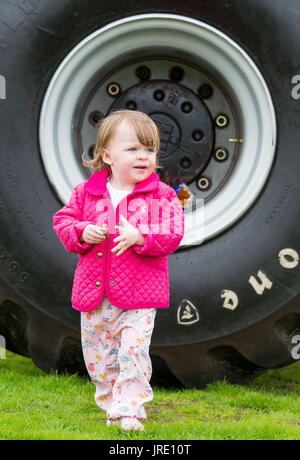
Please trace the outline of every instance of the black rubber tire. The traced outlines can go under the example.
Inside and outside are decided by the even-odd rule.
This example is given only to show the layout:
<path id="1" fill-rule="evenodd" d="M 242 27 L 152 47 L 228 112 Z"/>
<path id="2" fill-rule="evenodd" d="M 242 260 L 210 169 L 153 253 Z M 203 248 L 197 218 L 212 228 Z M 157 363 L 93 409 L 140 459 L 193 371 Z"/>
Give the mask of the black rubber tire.
<path id="1" fill-rule="evenodd" d="M 291 78 L 299 73 L 300 52 L 297 29 L 300 18 L 299 0 L 226 0 L 193 2 L 188 0 L 174 12 L 173 1 L 127 1 L 126 7 L 115 0 L 89 0 L 88 5 L 80 0 L 32 1 L 0 4 L 1 25 L 1 41 L 0 46 L 1 72 L 6 80 L 6 100 L 0 100 L 1 152 L 0 188 L 1 199 L 0 276 L 2 284 L 2 305 L 0 309 L 0 334 L 5 336 L 8 348 L 31 357 L 37 365 L 47 371 L 52 369 L 85 372 L 80 346 L 79 313 L 71 308 L 70 300 L 73 276 L 78 257 L 66 252 L 52 229 L 52 216 L 61 206 L 46 176 L 40 156 L 38 137 L 38 128 L 41 105 L 51 77 L 64 57 L 86 36 L 109 22 L 127 16 L 150 12 L 176 13 L 201 20 L 217 28 L 232 38 L 251 56 L 267 82 L 275 106 L 278 128 L 278 142 L 275 162 L 265 187 L 249 211 L 234 226 L 200 246 L 178 251 L 169 257 L 171 308 L 158 312 L 152 343 L 153 382 L 170 382 L 198 387 L 223 378 L 235 383 L 243 383 L 269 369 L 292 363 L 292 337 L 300 331 L 300 274 L 299 265 L 290 270 L 282 266 L 277 255 L 285 247 L 300 253 L 299 226 L 300 222 L 299 191 L 300 156 L 298 150 L 300 138 L 300 102 L 292 97 Z M 197 307 L 201 320 L 194 325 L 184 326 L 177 323 L 177 308 L 185 297 Z M 259 269 L 274 283 L 259 296 L 248 281 L 251 274 L 257 278 Z M 224 289 L 236 291 L 240 305 L 233 311 L 224 308 L 221 294 Z"/>

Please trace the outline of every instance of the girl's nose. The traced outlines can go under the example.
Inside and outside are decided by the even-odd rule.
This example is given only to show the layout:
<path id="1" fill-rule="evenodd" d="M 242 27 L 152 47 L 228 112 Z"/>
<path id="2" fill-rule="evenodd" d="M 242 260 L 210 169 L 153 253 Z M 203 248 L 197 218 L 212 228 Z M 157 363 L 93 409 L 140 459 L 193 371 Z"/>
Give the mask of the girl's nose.
<path id="1" fill-rule="evenodd" d="M 138 158 L 145 158 L 147 157 L 147 153 L 143 150 L 139 150 L 138 153 Z"/>

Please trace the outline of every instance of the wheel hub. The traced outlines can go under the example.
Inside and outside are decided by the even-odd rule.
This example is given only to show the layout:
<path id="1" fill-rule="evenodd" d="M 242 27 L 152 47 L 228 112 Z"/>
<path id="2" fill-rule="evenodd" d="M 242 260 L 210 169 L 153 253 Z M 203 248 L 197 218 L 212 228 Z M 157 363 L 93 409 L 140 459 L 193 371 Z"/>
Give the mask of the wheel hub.
<path id="1" fill-rule="evenodd" d="M 196 179 L 206 166 L 211 156 L 214 140 L 213 122 L 207 109 L 199 97 L 189 89 L 179 84 L 164 80 L 143 82 L 130 88 L 119 95 L 111 107 L 111 111 L 127 108 L 132 108 L 147 113 L 155 122 L 159 128 L 161 143 L 159 157 L 159 163 L 163 168 L 157 171 L 162 181 L 175 188 L 181 182 L 189 183 Z"/>
<path id="2" fill-rule="evenodd" d="M 191 18 L 178 15 L 158 13 L 127 17 L 109 24 L 88 36 L 73 49 L 60 65 L 50 83 L 42 105 L 40 121 L 40 137 L 41 155 L 49 180 L 58 196 L 66 204 L 75 185 L 87 179 L 89 172 L 82 164 L 83 151 L 92 158 L 95 136 L 95 123 L 114 109 L 123 108 L 143 111 L 155 120 L 161 131 L 161 149 L 159 160 L 162 166 L 161 179 L 175 188 L 178 182 L 186 182 L 193 195 L 193 205 L 185 209 L 185 233 L 180 246 L 185 247 L 200 244 L 230 227 L 247 212 L 258 196 L 267 180 L 273 162 L 276 146 L 276 116 L 269 90 L 257 66 L 242 48 L 222 32 L 207 24 Z"/>

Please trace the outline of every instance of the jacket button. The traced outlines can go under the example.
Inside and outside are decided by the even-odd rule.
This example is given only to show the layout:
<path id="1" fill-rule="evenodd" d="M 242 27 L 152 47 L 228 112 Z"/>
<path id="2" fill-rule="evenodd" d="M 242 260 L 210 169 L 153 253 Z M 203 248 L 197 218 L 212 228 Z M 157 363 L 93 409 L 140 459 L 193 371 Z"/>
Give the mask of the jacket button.
<path id="1" fill-rule="evenodd" d="M 113 284 L 116 282 L 113 280 L 111 280 L 110 283 Z"/>
<path id="2" fill-rule="evenodd" d="M 95 285 L 98 287 L 99 287 L 101 283 L 99 282 L 101 281 L 96 281 Z"/>
<path id="3" fill-rule="evenodd" d="M 100 258 L 104 255 L 100 252 L 96 254 L 98 255 L 97 256 Z"/>

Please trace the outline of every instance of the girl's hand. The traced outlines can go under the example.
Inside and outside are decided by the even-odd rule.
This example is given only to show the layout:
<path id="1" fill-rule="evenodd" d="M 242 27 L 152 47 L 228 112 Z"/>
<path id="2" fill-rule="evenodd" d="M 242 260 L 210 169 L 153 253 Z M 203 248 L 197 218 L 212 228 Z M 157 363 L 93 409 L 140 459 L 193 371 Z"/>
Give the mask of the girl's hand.
<path id="1" fill-rule="evenodd" d="M 88 243 L 95 244 L 99 243 L 103 241 L 107 238 L 107 233 L 105 233 L 104 227 L 101 231 L 101 227 L 100 227 L 96 225 L 90 224 L 85 227 L 85 228 L 81 236 L 80 240 L 85 242 Z"/>
<path id="2" fill-rule="evenodd" d="M 116 242 L 120 243 L 111 250 L 118 256 L 122 254 L 126 249 L 135 244 L 143 245 L 145 239 L 138 229 L 129 223 L 123 215 L 120 215 L 120 221 L 122 226 L 117 225 L 115 226 L 121 235 L 117 237 L 112 241 Z"/>

